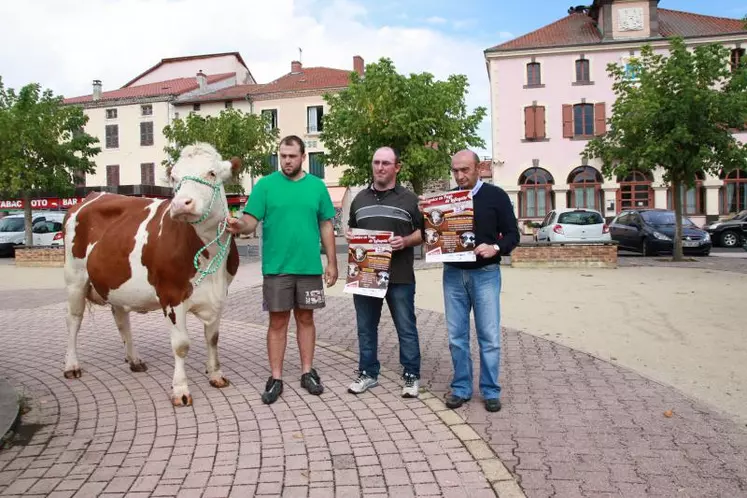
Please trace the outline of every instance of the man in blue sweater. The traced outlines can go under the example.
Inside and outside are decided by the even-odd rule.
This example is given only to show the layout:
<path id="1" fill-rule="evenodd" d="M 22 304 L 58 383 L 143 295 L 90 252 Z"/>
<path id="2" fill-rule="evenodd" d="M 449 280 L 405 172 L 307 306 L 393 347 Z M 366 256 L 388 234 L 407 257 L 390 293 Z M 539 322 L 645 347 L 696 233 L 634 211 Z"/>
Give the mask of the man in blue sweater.
<path id="1" fill-rule="evenodd" d="M 471 399 L 473 387 L 472 362 L 470 350 L 470 310 L 474 308 L 475 324 L 480 353 L 480 374 L 479 387 L 488 411 L 495 412 L 501 410 L 499 378 L 501 346 L 500 298 L 501 286 L 500 255 L 507 255 L 518 245 L 520 238 L 516 219 L 511 201 L 503 189 L 480 181 L 479 158 L 473 151 L 463 150 L 452 156 L 451 168 L 459 190 L 472 189 L 476 240 L 475 252 L 477 257 L 476 262 L 445 263 L 443 271 L 443 287 L 445 310 L 454 374 L 450 393 L 445 400 L 447 407 L 454 409 Z"/>

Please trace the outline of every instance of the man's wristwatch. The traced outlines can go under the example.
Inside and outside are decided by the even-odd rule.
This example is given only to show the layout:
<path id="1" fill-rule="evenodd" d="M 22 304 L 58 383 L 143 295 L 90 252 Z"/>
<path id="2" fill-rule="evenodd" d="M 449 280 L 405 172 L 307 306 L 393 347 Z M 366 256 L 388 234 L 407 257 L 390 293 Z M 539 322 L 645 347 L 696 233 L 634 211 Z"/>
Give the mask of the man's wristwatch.
<path id="1" fill-rule="evenodd" d="M 500 248 L 498 244 L 494 244 L 492 245 L 493 249 L 497 252 L 495 253 L 500 253 Z"/>

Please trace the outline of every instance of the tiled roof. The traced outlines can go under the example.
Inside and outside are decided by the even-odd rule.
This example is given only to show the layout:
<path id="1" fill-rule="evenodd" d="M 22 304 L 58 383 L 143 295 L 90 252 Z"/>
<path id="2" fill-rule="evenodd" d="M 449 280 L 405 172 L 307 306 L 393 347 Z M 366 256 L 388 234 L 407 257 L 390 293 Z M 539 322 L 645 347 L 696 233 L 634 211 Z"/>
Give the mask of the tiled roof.
<path id="1" fill-rule="evenodd" d="M 171 58 L 165 58 L 153 66 L 137 76 L 124 85 L 123 88 L 128 87 L 134 83 L 139 79 L 150 73 L 165 64 L 179 62 L 215 58 L 234 55 L 244 67 L 247 67 L 239 52 L 224 52 L 222 53 L 217 53 L 197 55 L 173 57 Z"/>
<path id="2" fill-rule="evenodd" d="M 195 77 L 188 78 L 180 78 L 147 84 L 122 88 L 102 93 L 100 101 L 163 96 L 172 95 L 180 95 L 198 88 L 198 84 Z M 210 84 L 225 80 L 236 76 L 235 73 L 221 73 L 223 74 L 207 75 L 207 83 Z M 93 101 L 91 94 L 82 96 L 70 98 L 64 100 L 64 104 L 87 103 Z"/>
<path id="3" fill-rule="evenodd" d="M 180 103 L 207 102 L 242 99 L 247 95 L 263 96 L 268 94 L 292 92 L 302 92 L 312 90 L 320 90 L 345 87 L 349 85 L 351 71 L 322 67 L 311 67 L 309 68 L 302 68 L 300 72 L 287 74 L 267 84 L 239 85 L 203 95 L 197 96 L 180 101 Z"/>
<path id="4" fill-rule="evenodd" d="M 487 49 L 487 52 L 580 45 L 598 43 L 602 43 L 602 36 L 596 25 L 595 21 L 588 15 L 581 13 L 572 13 L 566 17 L 525 35 Z M 657 9 L 660 35 L 664 37 L 682 36 L 686 38 L 691 37 L 720 35 L 747 32 L 743 20 L 709 16 L 661 8 Z"/>

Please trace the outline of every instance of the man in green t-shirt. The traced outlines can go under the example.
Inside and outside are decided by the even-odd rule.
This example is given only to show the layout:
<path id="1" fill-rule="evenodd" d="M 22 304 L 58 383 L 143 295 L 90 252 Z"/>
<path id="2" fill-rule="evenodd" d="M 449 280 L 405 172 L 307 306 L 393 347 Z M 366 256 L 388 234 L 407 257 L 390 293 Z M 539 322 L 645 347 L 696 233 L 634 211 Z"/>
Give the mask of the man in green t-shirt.
<path id="1" fill-rule="evenodd" d="M 281 170 L 260 179 L 254 187 L 240 219 L 228 218 L 227 230 L 233 234 L 254 232 L 259 221 L 263 221 L 262 242 L 263 306 L 271 314 L 268 330 L 268 354 L 271 372 L 261 399 L 267 404 L 275 402 L 283 391 L 282 373 L 290 311 L 293 310 L 297 327 L 297 339 L 302 365 L 301 386 L 313 395 L 320 395 L 324 390 L 318 374 L 312 366 L 316 335 L 313 310 L 325 307 L 324 279 L 328 287 L 334 285 L 338 276 L 333 223 L 335 210 L 325 183 L 318 178 L 303 171 L 302 166 L 306 156 L 304 143 L 299 137 L 292 135 L 282 139 L 279 146 Z M 323 271 L 319 248 L 320 237 L 327 257 L 327 268 Z"/>

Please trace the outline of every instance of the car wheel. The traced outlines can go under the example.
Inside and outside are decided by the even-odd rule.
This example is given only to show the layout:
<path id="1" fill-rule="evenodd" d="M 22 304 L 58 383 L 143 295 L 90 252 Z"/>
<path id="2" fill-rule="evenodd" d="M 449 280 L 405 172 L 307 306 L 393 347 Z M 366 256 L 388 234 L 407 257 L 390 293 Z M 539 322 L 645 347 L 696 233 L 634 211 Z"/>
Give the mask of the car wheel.
<path id="1" fill-rule="evenodd" d="M 731 230 L 728 230 L 723 232 L 720 238 L 721 245 L 728 248 L 732 248 L 736 247 L 739 243 L 740 239 L 739 235 L 735 232 Z"/>
<path id="2" fill-rule="evenodd" d="M 644 257 L 651 256 L 652 254 L 650 249 L 648 240 L 644 238 L 641 243 L 641 252 Z"/>

